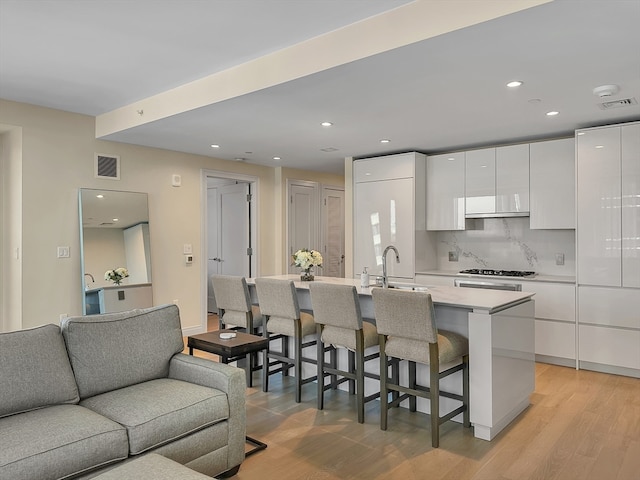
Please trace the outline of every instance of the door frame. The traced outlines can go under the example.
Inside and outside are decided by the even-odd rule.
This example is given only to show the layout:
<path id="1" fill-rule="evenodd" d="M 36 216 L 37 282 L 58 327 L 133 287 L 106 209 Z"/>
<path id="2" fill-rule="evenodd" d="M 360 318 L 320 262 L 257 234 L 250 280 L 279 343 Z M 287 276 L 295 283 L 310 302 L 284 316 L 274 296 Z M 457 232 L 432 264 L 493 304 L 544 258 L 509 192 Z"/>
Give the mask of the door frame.
<path id="1" fill-rule="evenodd" d="M 207 326 L 207 299 L 208 295 L 207 288 L 208 282 L 207 255 L 208 235 L 207 222 L 208 216 L 207 187 L 207 178 L 211 177 L 242 181 L 250 184 L 252 199 L 250 206 L 250 239 L 253 252 L 250 265 L 254 276 L 259 276 L 259 253 L 258 242 L 260 225 L 258 213 L 259 209 L 260 187 L 259 177 L 255 176 L 216 170 L 201 169 L 200 194 L 201 230 L 200 267 L 201 280 L 200 285 L 200 300 L 201 322 L 197 332 L 188 332 L 184 335 L 206 332 Z"/>

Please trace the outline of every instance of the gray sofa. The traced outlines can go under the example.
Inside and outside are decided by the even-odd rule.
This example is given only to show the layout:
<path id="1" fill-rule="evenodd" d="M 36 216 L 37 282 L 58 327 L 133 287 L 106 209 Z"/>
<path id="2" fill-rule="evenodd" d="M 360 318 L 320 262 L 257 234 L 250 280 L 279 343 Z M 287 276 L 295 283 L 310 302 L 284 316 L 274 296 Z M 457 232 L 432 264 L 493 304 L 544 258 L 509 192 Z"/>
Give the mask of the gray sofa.
<path id="1" fill-rule="evenodd" d="M 235 367 L 183 354 L 183 341 L 178 309 L 174 304 L 142 310 L 65 319 L 59 327 L 53 324 L 32 329 L 0 334 L 0 479 L 33 480 L 90 478 L 124 461 L 152 452 L 159 454 L 209 476 L 229 476 L 235 474 L 244 459 L 245 425 L 245 372 Z"/>

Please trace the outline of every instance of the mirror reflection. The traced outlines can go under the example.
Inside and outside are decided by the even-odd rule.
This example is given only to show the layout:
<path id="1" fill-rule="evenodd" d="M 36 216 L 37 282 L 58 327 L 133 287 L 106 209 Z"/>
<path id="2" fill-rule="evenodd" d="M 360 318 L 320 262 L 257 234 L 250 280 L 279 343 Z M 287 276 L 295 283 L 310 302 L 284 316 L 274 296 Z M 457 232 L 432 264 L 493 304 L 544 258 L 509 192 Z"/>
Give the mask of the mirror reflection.
<path id="1" fill-rule="evenodd" d="M 88 189 L 80 189 L 79 198 L 79 208 L 81 224 L 80 237 L 83 295 L 83 314 L 109 313 L 152 306 L 151 269 L 148 210 L 146 193 Z"/>

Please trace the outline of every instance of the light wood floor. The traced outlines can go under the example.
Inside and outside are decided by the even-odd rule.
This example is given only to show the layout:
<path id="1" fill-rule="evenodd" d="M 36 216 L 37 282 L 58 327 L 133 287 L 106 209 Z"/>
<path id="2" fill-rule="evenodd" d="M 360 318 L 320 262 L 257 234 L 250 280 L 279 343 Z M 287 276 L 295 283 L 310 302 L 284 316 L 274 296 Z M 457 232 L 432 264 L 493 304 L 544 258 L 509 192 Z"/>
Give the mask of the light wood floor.
<path id="1" fill-rule="evenodd" d="M 451 422 L 441 426 L 440 449 L 431 448 L 428 416 L 403 409 L 392 409 L 389 418 L 389 430 L 380 431 L 378 401 L 367 404 L 364 426 L 356 423 L 355 398 L 342 391 L 326 392 L 324 411 L 316 410 L 315 384 L 305 385 L 301 405 L 294 402 L 293 382 L 276 374 L 270 382 L 270 392 L 262 393 L 260 376 L 255 373 L 254 388 L 247 389 L 247 434 L 268 443 L 267 449 L 247 458 L 234 480 L 274 479 L 285 480 L 383 479 L 420 480 L 636 480 L 640 479 L 640 380 L 543 364 L 536 364 L 536 388 L 529 408 L 490 443 L 474 438 L 471 431 Z M 216 357 L 198 351 L 198 355 Z"/>

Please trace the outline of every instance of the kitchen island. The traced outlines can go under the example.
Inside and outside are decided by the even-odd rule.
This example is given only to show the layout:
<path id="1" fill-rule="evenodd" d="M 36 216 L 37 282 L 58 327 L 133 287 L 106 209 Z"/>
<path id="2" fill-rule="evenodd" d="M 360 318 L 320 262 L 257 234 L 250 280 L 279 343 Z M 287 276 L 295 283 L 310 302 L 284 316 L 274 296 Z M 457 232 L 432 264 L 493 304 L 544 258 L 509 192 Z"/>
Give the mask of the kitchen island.
<path id="1" fill-rule="evenodd" d="M 535 369 L 534 350 L 535 334 L 533 293 L 440 286 L 426 286 L 412 284 L 392 283 L 395 288 L 425 290 L 432 295 L 438 328 L 460 333 L 469 339 L 470 409 L 470 417 L 476 438 L 491 440 L 529 405 L 529 398 L 535 387 Z M 316 277 L 316 281 L 356 286 L 363 316 L 376 322 L 371 292 L 376 287 L 362 288 L 359 280 L 329 277 Z M 302 282 L 299 275 L 281 275 L 269 277 L 295 281 L 300 309 L 312 311 L 308 282 Z M 442 388 L 461 393 L 461 379 L 458 373 L 442 381 Z M 418 375 L 423 384 L 428 384 L 428 367 L 418 364 Z M 441 398 L 442 412 L 456 405 L 454 400 Z M 253 279 L 248 279 L 253 303 L 258 303 Z M 418 399 L 418 411 L 428 412 L 428 400 Z M 365 395 L 380 387 L 372 380 L 368 379 Z M 378 365 L 368 365 L 369 370 L 377 373 Z"/>

